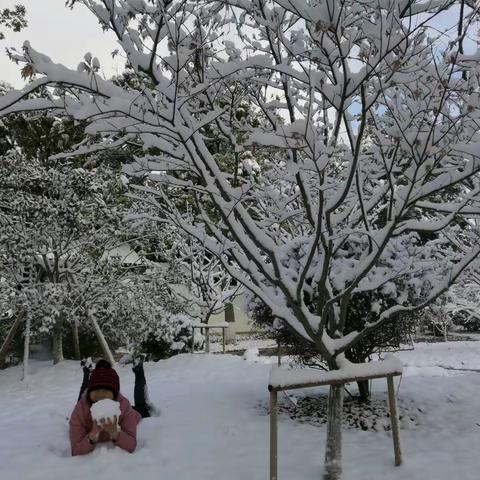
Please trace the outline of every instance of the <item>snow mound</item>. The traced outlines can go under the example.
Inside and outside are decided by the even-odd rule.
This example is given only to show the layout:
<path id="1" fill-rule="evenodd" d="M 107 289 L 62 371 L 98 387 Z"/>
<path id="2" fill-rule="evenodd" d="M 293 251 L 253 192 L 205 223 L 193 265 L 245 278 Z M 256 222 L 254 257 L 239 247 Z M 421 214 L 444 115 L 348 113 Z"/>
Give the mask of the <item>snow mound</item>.
<path id="1" fill-rule="evenodd" d="M 104 399 L 97 402 L 92 405 L 91 410 L 92 418 L 97 421 L 104 419 L 109 419 L 113 420 L 115 416 L 119 417 L 121 413 L 119 403 L 113 400 L 108 399 Z"/>
<path id="2" fill-rule="evenodd" d="M 256 363 L 259 361 L 259 349 L 255 347 L 251 347 L 246 350 L 243 356 L 243 359 L 247 361 L 247 362 Z"/>

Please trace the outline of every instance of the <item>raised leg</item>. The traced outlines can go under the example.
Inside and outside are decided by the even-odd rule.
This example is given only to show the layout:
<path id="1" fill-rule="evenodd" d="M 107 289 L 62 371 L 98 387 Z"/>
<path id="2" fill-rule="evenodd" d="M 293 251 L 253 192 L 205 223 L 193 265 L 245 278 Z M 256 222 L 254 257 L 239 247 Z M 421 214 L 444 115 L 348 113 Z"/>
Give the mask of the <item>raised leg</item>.
<path id="1" fill-rule="evenodd" d="M 93 367 L 93 363 L 90 357 L 87 359 L 83 359 L 80 363 L 81 366 L 83 370 L 83 378 L 79 393 L 78 400 L 76 401 L 79 401 L 87 387 L 91 371 L 92 371 Z"/>
<path id="2" fill-rule="evenodd" d="M 134 365 L 132 369 L 135 375 L 134 396 L 134 409 L 141 414 L 142 418 L 146 418 L 150 417 L 150 408 L 148 398 L 148 388 L 146 382 L 143 365 L 143 359 L 141 356 L 134 359 Z"/>

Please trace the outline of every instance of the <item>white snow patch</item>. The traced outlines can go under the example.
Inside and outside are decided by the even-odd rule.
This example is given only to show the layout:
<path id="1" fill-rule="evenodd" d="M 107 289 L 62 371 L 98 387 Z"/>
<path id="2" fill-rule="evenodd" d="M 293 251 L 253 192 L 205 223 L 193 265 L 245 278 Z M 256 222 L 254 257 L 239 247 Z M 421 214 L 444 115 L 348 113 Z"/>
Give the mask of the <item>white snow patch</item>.
<path id="1" fill-rule="evenodd" d="M 254 363 L 259 361 L 259 349 L 255 347 L 251 347 L 253 348 L 248 348 L 245 352 L 242 358 L 248 362 L 254 362 Z"/>
<path id="2" fill-rule="evenodd" d="M 371 377 L 376 376 L 397 375 L 402 373 L 402 363 L 396 358 L 390 355 L 384 360 L 371 362 L 367 363 L 355 364 L 344 359 L 340 369 L 331 371 L 323 371 L 316 369 L 287 369 L 279 367 L 273 367 L 270 374 L 269 385 L 276 388 L 287 388 L 289 386 L 307 383 L 323 383 L 339 381 L 344 381 L 349 379 Z"/>

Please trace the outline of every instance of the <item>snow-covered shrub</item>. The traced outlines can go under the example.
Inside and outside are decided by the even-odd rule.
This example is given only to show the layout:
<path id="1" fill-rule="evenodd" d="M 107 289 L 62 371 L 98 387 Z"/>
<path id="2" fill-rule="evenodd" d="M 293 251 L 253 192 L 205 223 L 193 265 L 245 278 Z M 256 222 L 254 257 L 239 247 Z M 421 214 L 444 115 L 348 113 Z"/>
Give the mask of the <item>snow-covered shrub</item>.
<path id="1" fill-rule="evenodd" d="M 448 340 L 448 331 L 454 326 L 461 327 L 468 332 L 475 332 L 480 330 L 480 281 L 475 271 L 467 271 L 463 277 L 461 282 L 457 285 L 452 286 L 449 290 L 426 308 L 424 314 L 424 318 L 434 329 L 438 330 L 445 340 Z"/>
<path id="2" fill-rule="evenodd" d="M 191 324 L 194 320 L 192 316 L 188 314 L 190 304 L 176 294 L 174 286 L 169 282 L 173 280 L 168 271 L 157 267 L 142 275 L 130 275 L 124 280 L 116 297 L 108 300 L 96 310 L 96 315 L 103 332 L 113 347 L 127 346 L 132 350 L 150 354 L 153 359 L 167 358 L 178 353 L 183 353 L 190 350 L 192 333 Z M 196 347 L 201 348 L 203 339 L 200 335 L 196 335 Z"/>
<path id="3" fill-rule="evenodd" d="M 191 351 L 192 331 L 191 327 L 193 319 L 185 314 L 166 314 L 163 311 L 164 315 L 158 315 L 145 324 L 145 327 L 136 338 L 141 351 L 149 354 L 155 360 L 166 358 L 179 353 L 186 353 Z M 199 334 L 195 334 L 195 348 L 199 349 L 203 347 L 203 336 Z"/>

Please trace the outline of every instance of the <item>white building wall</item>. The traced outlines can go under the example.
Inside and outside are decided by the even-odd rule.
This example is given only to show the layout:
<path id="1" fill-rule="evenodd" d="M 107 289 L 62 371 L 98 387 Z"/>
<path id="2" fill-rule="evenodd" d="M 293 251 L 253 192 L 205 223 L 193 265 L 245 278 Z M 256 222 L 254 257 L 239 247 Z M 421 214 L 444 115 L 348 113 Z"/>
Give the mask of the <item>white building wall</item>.
<path id="1" fill-rule="evenodd" d="M 233 303 L 234 307 L 235 317 L 234 329 L 235 333 L 248 333 L 253 329 L 252 325 L 252 321 L 246 314 L 244 309 L 245 300 L 243 294 L 235 299 Z M 226 321 L 225 320 L 225 315 L 226 314 L 223 313 L 212 316 L 210 322 L 212 324 Z"/>

